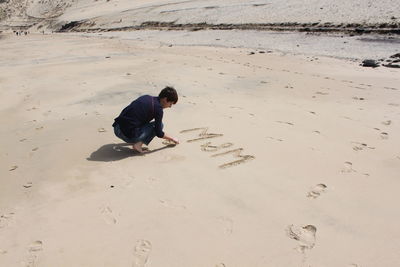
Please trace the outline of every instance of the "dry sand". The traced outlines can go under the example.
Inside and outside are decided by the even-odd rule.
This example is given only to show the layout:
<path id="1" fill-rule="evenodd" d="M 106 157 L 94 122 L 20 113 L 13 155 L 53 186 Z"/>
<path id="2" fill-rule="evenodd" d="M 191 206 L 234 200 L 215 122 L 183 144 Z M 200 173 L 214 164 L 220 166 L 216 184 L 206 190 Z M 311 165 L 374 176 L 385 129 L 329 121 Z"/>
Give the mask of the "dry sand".
<path id="1" fill-rule="evenodd" d="M 98 38 L 93 36 L 53 35 L 32 35 L 24 37 L 4 35 L 0 41 L 2 56 L 0 67 L 1 98 L 0 211 L 0 266 L 155 266 L 170 267 L 225 266 L 333 266 L 399 266 L 400 216 L 397 209 L 400 165 L 400 77 L 398 69 L 360 67 L 357 62 L 333 58 L 258 52 L 247 48 L 160 45 L 159 41 Z M 157 94 L 164 85 L 175 85 L 180 95 L 178 104 L 165 112 L 166 132 L 180 139 L 182 143 L 175 147 L 167 147 L 158 139 L 150 144 L 151 153 L 141 156 L 130 152 L 113 134 L 111 125 L 120 110 L 141 94 Z M 220 136 L 189 142 L 194 139 L 213 136 L 201 134 L 202 130 L 183 131 L 203 127 Z M 236 153 L 222 154 L 233 149 Z"/>
<path id="2" fill-rule="evenodd" d="M 101 27 L 138 25 L 147 21 L 156 21 L 180 23 L 207 23 L 211 24 L 230 23 L 279 23 L 283 22 L 304 23 L 331 23 L 335 24 L 346 23 L 376 23 L 399 22 L 400 18 L 400 2 L 395 0 L 368 1 L 360 0 L 345 1 L 341 0 L 333 2 L 328 0 L 291 0 L 287 1 L 275 0 L 252 0 L 248 1 L 230 0 L 211 1 L 207 0 L 188 1 L 142 0 L 133 2 L 128 0 L 116 0 L 99 2 L 90 0 L 82 0 L 75 2 L 71 2 L 71 6 L 65 10 L 64 14 L 58 18 L 58 21 L 75 21 L 93 19 Z M 39 12 L 31 12 L 30 16 L 37 16 Z"/>
<path id="3" fill-rule="evenodd" d="M 0 3 L 0 30 L 5 26 L 18 26 L 37 25 L 30 30 L 44 30 L 48 31 L 59 30 L 62 26 L 72 21 L 85 22 L 90 23 L 83 28 L 99 29 L 120 28 L 138 26 L 145 22 L 153 21 L 180 24 L 202 23 L 213 24 L 224 24 L 269 23 L 273 24 L 288 23 L 301 24 L 305 23 L 328 27 L 341 27 L 351 24 L 356 27 L 375 26 L 399 30 L 400 20 L 400 2 L 396 0 L 382 0 L 378 1 L 364 0 L 354 0 L 350 1 L 342 0 L 333 1 L 329 0 L 249 0 L 245 1 L 233 0 L 221 0 L 217 1 L 203 0 L 176 1 L 164 0 L 35 0 L 28 1 L 21 0 L 8 0 Z"/>

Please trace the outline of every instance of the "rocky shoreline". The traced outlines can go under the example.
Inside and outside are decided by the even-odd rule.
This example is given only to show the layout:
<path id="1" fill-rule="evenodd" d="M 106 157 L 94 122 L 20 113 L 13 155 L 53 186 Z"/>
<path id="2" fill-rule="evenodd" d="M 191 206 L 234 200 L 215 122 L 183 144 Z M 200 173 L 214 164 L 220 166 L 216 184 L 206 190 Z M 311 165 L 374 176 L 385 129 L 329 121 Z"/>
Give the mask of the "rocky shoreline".
<path id="1" fill-rule="evenodd" d="M 361 66 L 366 67 L 370 67 L 374 68 L 382 66 L 392 68 L 400 68 L 400 53 L 395 53 L 397 54 L 392 55 L 388 58 L 387 59 L 383 58 L 378 60 L 368 59 L 363 60 Z"/>

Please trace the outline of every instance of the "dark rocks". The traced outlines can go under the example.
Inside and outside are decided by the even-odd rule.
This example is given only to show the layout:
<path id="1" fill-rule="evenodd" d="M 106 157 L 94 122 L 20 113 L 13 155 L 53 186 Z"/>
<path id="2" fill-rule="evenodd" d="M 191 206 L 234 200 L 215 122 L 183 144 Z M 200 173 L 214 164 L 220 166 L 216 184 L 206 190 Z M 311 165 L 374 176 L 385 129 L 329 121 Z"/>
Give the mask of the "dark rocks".
<path id="1" fill-rule="evenodd" d="M 400 64 L 396 64 L 390 63 L 388 64 L 383 64 L 383 66 L 391 68 L 400 68 Z"/>
<path id="2" fill-rule="evenodd" d="M 387 59 L 378 59 L 380 60 L 367 59 L 363 60 L 361 66 L 366 67 L 370 67 L 375 68 L 380 66 L 382 62 L 382 66 L 390 68 L 400 68 L 400 64 L 395 64 L 400 62 L 400 53 L 398 53 L 396 54 L 389 57 L 391 58 Z"/>
<path id="3" fill-rule="evenodd" d="M 400 68 L 400 64 L 395 64 L 400 62 L 400 53 L 396 53 L 396 54 L 390 56 L 390 58 L 385 61 L 389 64 L 383 64 L 383 66 L 391 68 Z"/>
<path id="4" fill-rule="evenodd" d="M 390 58 L 399 58 L 400 60 L 400 53 L 396 53 L 396 54 L 390 56 Z"/>
<path id="5" fill-rule="evenodd" d="M 379 62 L 375 60 L 371 59 L 366 59 L 362 61 L 362 65 L 360 66 L 366 67 L 370 67 L 375 68 L 380 66 Z"/>
<path id="6" fill-rule="evenodd" d="M 357 28 L 355 30 L 356 33 L 361 34 L 365 32 L 365 29 L 361 27 Z"/>
<path id="7" fill-rule="evenodd" d="M 83 23 L 79 21 L 71 21 L 71 22 L 64 24 L 59 31 L 62 32 L 64 32 L 72 30 L 77 27 L 78 27 Z"/>

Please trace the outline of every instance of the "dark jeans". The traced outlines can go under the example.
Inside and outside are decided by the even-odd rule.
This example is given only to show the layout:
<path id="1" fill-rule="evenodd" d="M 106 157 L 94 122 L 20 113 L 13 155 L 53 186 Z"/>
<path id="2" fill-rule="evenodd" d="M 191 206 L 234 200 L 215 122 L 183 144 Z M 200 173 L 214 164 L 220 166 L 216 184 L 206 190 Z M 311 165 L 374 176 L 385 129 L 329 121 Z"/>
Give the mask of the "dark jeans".
<path id="1" fill-rule="evenodd" d="M 119 124 L 115 122 L 114 131 L 115 135 L 124 141 L 128 143 L 133 143 L 142 142 L 147 145 L 151 142 L 156 135 L 155 129 L 154 122 L 151 122 L 147 124 L 141 127 L 140 127 L 138 132 L 140 133 L 138 137 L 130 138 L 126 137 L 121 130 Z"/>

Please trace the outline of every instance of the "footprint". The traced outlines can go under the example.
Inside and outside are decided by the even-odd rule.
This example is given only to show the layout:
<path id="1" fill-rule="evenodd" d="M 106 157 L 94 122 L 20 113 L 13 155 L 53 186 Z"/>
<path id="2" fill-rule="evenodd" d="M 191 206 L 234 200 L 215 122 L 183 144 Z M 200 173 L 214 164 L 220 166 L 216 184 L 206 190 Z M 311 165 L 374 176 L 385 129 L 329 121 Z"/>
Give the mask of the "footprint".
<path id="1" fill-rule="evenodd" d="M 124 176 L 123 183 L 125 188 L 131 188 L 133 187 L 133 183 L 135 179 L 135 177 L 131 175 L 127 175 L 129 176 Z"/>
<path id="2" fill-rule="evenodd" d="M 344 165 L 343 169 L 340 171 L 343 173 L 347 173 L 356 172 L 352 167 L 352 163 L 350 162 L 345 162 Z"/>
<path id="3" fill-rule="evenodd" d="M 298 250 L 302 253 L 304 253 L 307 249 L 311 249 L 315 246 L 316 238 L 316 233 L 317 229 L 314 225 L 310 225 L 300 226 L 289 225 L 286 230 L 287 236 L 292 239 L 297 240 L 299 245 Z"/>
<path id="4" fill-rule="evenodd" d="M 225 267 L 227 266 L 223 263 L 218 263 L 220 264 L 216 264 L 215 267 Z"/>
<path id="5" fill-rule="evenodd" d="M 185 210 L 187 209 L 186 206 L 182 205 L 175 204 L 173 203 L 169 200 L 159 199 L 159 202 L 164 206 L 168 208 L 170 208 L 178 210 Z"/>
<path id="6" fill-rule="evenodd" d="M 293 126 L 294 124 L 290 122 L 280 121 L 276 121 L 276 122 L 284 124 L 287 124 Z"/>
<path id="7" fill-rule="evenodd" d="M 147 178 L 147 182 L 146 182 L 148 186 L 152 189 L 153 189 L 158 186 L 159 180 L 158 178 L 150 176 L 150 177 Z"/>
<path id="8" fill-rule="evenodd" d="M 42 114 L 45 116 L 49 116 L 52 111 L 50 110 L 47 111 Z"/>
<path id="9" fill-rule="evenodd" d="M 352 142 L 357 145 L 353 146 L 353 150 L 358 151 L 360 151 L 367 147 L 367 144 L 365 143 Z"/>
<path id="10" fill-rule="evenodd" d="M 373 85 L 367 84 L 360 84 L 358 85 L 370 87 Z"/>
<path id="11" fill-rule="evenodd" d="M 42 241 L 38 240 L 34 242 L 28 247 L 28 251 L 29 255 L 27 259 L 27 262 L 24 262 L 25 266 L 28 267 L 32 267 L 36 266 L 36 262 L 38 257 L 37 253 L 43 250 L 43 245 Z"/>
<path id="12" fill-rule="evenodd" d="M 314 199 L 320 196 L 321 194 L 322 193 L 326 191 L 324 190 L 328 187 L 324 184 L 318 184 L 315 186 L 308 192 L 307 197 L 314 198 Z"/>
<path id="13" fill-rule="evenodd" d="M 30 111 L 38 109 L 36 108 L 38 107 L 33 107 L 29 109 L 26 109 L 26 111 Z"/>
<path id="14" fill-rule="evenodd" d="M 28 249 L 30 253 L 31 252 L 37 252 L 42 250 L 43 248 L 43 242 L 39 240 L 38 240 L 36 241 L 35 241 L 30 245 Z"/>
<path id="15" fill-rule="evenodd" d="M 33 183 L 32 182 L 28 182 L 22 186 L 25 188 L 29 188 L 33 186 Z"/>
<path id="16" fill-rule="evenodd" d="M 18 167 L 19 166 L 16 165 L 12 166 L 9 170 L 9 171 L 13 171 L 17 169 Z"/>
<path id="17" fill-rule="evenodd" d="M 243 108 L 242 107 L 234 106 L 230 106 L 231 109 L 236 109 L 243 110 Z"/>
<path id="18" fill-rule="evenodd" d="M 352 142 L 352 143 L 357 145 L 353 146 L 353 150 L 358 151 L 360 151 L 366 148 L 371 149 L 375 149 L 375 147 L 371 147 L 366 144 L 367 143 Z"/>
<path id="19" fill-rule="evenodd" d="M 220 217 L 216 218 L 223 224 L 223 229 L 225 234 L 232 234 L 233 232 L 233 220 L 227 217 Z"/>
<path id="20" fill-rule="evenodd" d="M 353 81 L 347 80 L 342 80 L 342 82 L 351 83 L 353 83 Z"/>
<path id="21" fill-rule="evenodd" d="M 400 104 L 396 103 L 388 103 L 388 105 L 398 107 L 400 106 Z"/>
<path id="22" fill-rule="evenodd" d="M 329 95 L 329 93 L 325 92 L 318 91 L 316 92 L 315 93 L 315 94 L 324 95 Z"/>
<path id="23" fill-rule="evenodd" d="M 267 136 L 267 138 L 272 140 L 281 142 L 284 141 L 283 139 L 271 137 L 269 136 Z"/>
<path id="24" fill-rule="evenodd" d="M 345 119 L 354 121 L 354 119 L 350 118 L 352 117 L 344 116 L 340 116 Z"/>
<path id="25" fill-rule="evenodd" d="M 386 120 L 388 121 L 383 121 L 382 124 L 387 126 L 391 125 L 392 121 L 390 120 Z"/>
<path id="26" fill-rule="evenodd" d="M 113 215 L 112 209 L 109 207 L 107 206 L 103 208 L 101 213 L 103 214 L 103 217 L 106 222 L 106 223 L 111 224 L 116 224 L 117 222 L 116 218 Z"/>
<path id="27" fill-rule="evenodd" d="M 10 221 L 13 217 L 14 213 L 9 213 L 7 214 L 2 214 L 0 217 L 0 229 L 8 226 L 10 222 Z"/>
<path id="28" fill-rule="evenodd" d="M 389 87 L 384 87 L 384 89 L 393 90 L 398 90 L 400 89 Z"/>
<path id="29" fill-rule="evenodd" d="M 144 267 L 147 261 L 152 248 L 150 241 L 144 240 L 138 240 L 135 246 L 134 251 L 134 256 L 133 263 L 132 267 Z"/>
<path id="30" fill-rule="evenodd" d="M 357 86 L 350 86 L 350 87 L 361 90 L 367 90 L 368 88 L 361 87 Z"/>
<path id="31" fill-rule="evenodd" d="M 387 134 L 389 133 L 383 132 L 382 131 L 380 135 L 381 139 L 385 140 L 388 139 L 389 135 Z"/>
<path id="32" fill-rule="evenodd" d="M 101 132 L 105 132 L 107 131 L 103 128 L 100 128 L 99 127 L 98 132 L 103 133 Z"/>

